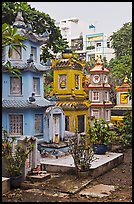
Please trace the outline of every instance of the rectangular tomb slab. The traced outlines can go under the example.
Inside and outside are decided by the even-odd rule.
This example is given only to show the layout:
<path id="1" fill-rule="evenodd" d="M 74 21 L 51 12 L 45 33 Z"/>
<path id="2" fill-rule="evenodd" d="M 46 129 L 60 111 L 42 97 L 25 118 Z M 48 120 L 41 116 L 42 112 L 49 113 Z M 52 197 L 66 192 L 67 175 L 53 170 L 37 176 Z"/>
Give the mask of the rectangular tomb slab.
<path id="1" fill-rule="evenodd" d="M 10 179 L 6 177 L 2 177 L 2 194 L 4 194 L 8 192 L 9 190 L 10 192 Z"/>
<path id="2" fill-rule="evenodd" d="M 39 182 L 44 181 L 52 177 L 51 176 L 49 173 L 47 173 L 45 174 L 31 175 L 27 176 L 26 179 L 30 181 L 32 181 Z"/>
<path id="3" fill-rule="evenodd" d="M 94 157 L 94 159 L 91 164 L 90 170 L 89 172 L 91 176 L 95 178 L 96 177 L 104 173 L 120 164 L 122 161 L 123 163 L 124 155 L 123 153 L 105 152 L 107 153 L 103 155 L 99 155 L 95 154 Z M 63 157 L 59 157 L 58 159 L 54 158 L 47 158 L 49 157 L 41 158 L 40 162 L 43 169 L 43 166 L 47 172 L 60 172 L 58 173 L 64 172 L 68 173 L 69 172 L 74 172 L 75 174 L 75 168 L 74 161 L 71 155 L 70 155 Z"/>

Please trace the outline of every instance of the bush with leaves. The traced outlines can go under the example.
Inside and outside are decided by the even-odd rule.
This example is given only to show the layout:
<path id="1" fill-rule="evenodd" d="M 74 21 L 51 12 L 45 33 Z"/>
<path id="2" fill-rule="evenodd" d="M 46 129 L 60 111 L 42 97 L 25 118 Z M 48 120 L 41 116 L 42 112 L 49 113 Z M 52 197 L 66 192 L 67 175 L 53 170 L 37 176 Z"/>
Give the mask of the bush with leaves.
<path id="1" fill-rule="evenodd" d="M 33 150 L 34 146 L 34 144 L 31 144 L 26 136 L 25 140 L 24 138 L 23 144 L 18 144 L 15 146 L 15 150 L 13 147 L 15 140 L 15 138 L 13 137 L 9 137 L 9 136 L 6 130 L 3 130 L 2 147 L 2 156 L 4 160 L 7 172 L 8 173 L 10 177 L 18 176 L 22 173 L 22 169 L 25 165 L 26 160 L 28 157 L 29 153 Z"/>
<path id="2" fill-rule="evenodd" d="M 130 111 L 128 111 L 124 116 L 122 121 L 118 121 L 115 125 L 115 129 L 117 136 L 117 137 L 116 141 L 120 143 L 122 146 L 122 148 L 131 147 L 132 145 L 132 112 Z"/>
<path id="3" fill-rule="evenodd" d="M 77 176 L 80 176 L 80 171 L 89 171 L 89 170 L 91 166 L 91 162 L 92 162 L 94 157 L 94 153 L 92 148 L 90 144 L 87 144 L 88 139 L 89 138 L 85 135 L 80 134 L 80 137 L 77 132 L 76 130 L 75 135 L 72 139 L 69 140 L 69 151 L 71 154 L 74 160 L 74 163 L 76 168 L 76 172 Z"/>
<path id="4" fill-rule="evenodd" d="M 89 132 L 90 142 L 94 144 L 103 144 L 107 145 L 111 144 L 113 139 L 116 135 L 112 129 L 109 124 L 110 123 L 106 121 L 102 118 L 98 119 L 95 118 L 92 126 L 90 122 L 89 123 Z"/>
<path id="5" fill-rule="evenodd" d="M 55 24 L 55 20 L 50 17 L 49 14 L 39 11 L 29 5 L 28 2 L 2 2 L 2 23 L 6 23 L 12 25 L 14 22 L 18 11 L 22 11 L 22 15 L 26 24 L 29 23 L 30 23 L 32 27 L 32 31 L 37 34 L 43 34 L 46 29 L 50 31 L 51 33 L 49 37 L 49 40 L 42 46 L 42 50 L 41 59 L 45 62 L 49 59 L 55 58 L 56 54 L 61 52 L 68 46 L 68 42 L 65 40 L 63 38 L 61 34 L 60 28 Z"/>

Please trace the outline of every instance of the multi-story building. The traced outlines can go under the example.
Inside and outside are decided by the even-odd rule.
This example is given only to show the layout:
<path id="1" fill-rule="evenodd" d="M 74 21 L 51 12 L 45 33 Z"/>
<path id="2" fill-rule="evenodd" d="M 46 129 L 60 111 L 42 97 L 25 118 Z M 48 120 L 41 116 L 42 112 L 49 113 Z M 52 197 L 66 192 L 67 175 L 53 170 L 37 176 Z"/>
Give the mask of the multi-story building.
<path id="1" fill-rule="evenodd" d="M 112 58 L 114 58 L 114 53 L 113 55 L 114 50 L 111 47 L 110 37 L 105 35 L 104 33 L 96 33 L 95 31 L 95 27 L 93 26 L 92 28 L 86 23 L 82 21 L 77 18 L 68 18 L 70 19 L 65 19 L 58 22 L 55 24 L 60 28 L 63 38 L 69 43 L 69 47 L 76 51 L 76 53 L 78 53 L 82 59 L 85 59 L 86 61 L 90 61 L 91 57 L 95 58 L 96 60 L 97 56 L 103 57 L 102 58 L 103 60 L 104 56 L 107 60 L 108 61 Z"/>
<path id="2" fill-rule="evenodd" d="M 110 100 L 110 91 L 111 87 L 109 83 L 108 84 L 109 70 L 108 68 L 104 68 L 103 64 L 100 58 L 98 58 L 94 68 L 91 68 L 90 71 L 90 84 L 88 85 L 89 95 L 89 99 L 91 102 L 91 107 L 89 107 L 89 116 L 93 116 L 97 119 L 103 118 L 105 121 L 109 121 L 110 123 L 111 117 L 111 109 L 113 106 L 112 102 Z"/>
<path id="3" fill-rule="evenodd" d="M 26 46 L 26 50 L 19 46 L 16 46 L 17 52 L 14 48 L 11 58 L 8 59 L 8 52 L 9 46 L 6 46 L 3 57 L 3 61 L 10 60 L 11 66 L 21 71 L 21 75 L 20 73 L 19 78 L 9 72 L 7 66 L 2 66 L 2 127 L 8 132 L 10 136 L 17 138 L 21 138 L 25 136 L 34 136 L 37 140 L 38 143 L 47 142 L 55 142 L 55 135 L 57 135 L 61 138 L 63 138 L 64 130 L 64 115 L 62 109 L 57 108 L 54 107 L 55 103 L 54 101 L 49 101 L 44 98 L 44 84 L 43 73 L 51 69 L 51 66 L 43 66 L 40 62 L 40 47 L 48 38 L 43 36 L 34 34 L 31 29 L 29 30 L 25 23 L 21 12 L 18 12 L 18 14 L 13 25 L 13 26 L 17 28 L 17 33 L 27 38 L 22 43 Z"/>
<path id="4" fill-rule="evenodd" d="M 77 18 L 71 18 L 62 20 L 61 21 L 56 23 L 56 25 L 60 28 L 63 39 L 67 40 L 68 44 L 69 42 L 69 47 L 76 51 L 81 57 L 82 59 L 86 59 L 86 53 L 85 40 L 86 34 L 88 31 L 89 30 L 87 25 L 86 23 L 82 21 Z"/>
<path id="5" fill-rule="evenodd" d="M 111 44 L 109 36 L 108 38 L 104 33 L 93 33 L 91 34 L 87 34 L 86 37 L 86 61 L 90 61 L 91 59 L 92 58 L 96 60 L 98 56 L 99 57 L 102 59 L 104 59 L 104 58 L 109 62 L 110 59 L 115 57 L 114 56 L 113 52 L 115 51 L 111 48 Z"/>

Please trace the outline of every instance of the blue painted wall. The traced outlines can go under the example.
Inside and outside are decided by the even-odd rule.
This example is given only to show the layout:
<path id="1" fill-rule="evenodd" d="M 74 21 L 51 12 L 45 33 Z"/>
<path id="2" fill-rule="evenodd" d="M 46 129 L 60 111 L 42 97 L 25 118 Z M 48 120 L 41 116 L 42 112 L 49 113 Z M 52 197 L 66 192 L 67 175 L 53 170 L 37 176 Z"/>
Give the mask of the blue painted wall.
<path id="1" fill-rule="evenodd" d="M 39 141 L 48 141 L 48 143 L 53 136 L 52 134 L 53 124 L 53 116 L 51 116 L 55 113 L 52 111 L 52 112 L 48 117 L 44 115 L 45 111 L 45 108 L 40 108 L 36 109 L 29 109 L 23 108 L 19 109 L 15 108 L 5 109 L 2 110 L 2 127 L 7 130 L 8 134 L 9 132 L 9 114 L 13 113 L 14 114 L 22 114 L 23 116 L 23 135 L 35 136 L 42 140 Z M 22 95 L 20 96 L 16 96 L 10 95 L 10 77 L 13 76 L 11 73 L 5 72 L 2 73 L 2 98 L 8 100 L 12 99 L 16 100 L 19 99 L 19 100 L 23 99 L 27 100 L 32 94 L 34 92 L 33 87 L 33 77 L 38 77 L 40 81 L 40 85 L 39 90 L 40 88 L 40 94 L 34 97 L 40 99 L 44 98 L 44 87 L 43 76 L 43 72 L 35 71 L 37 72 L 27 70 L 23 70 L 25 71 L 22 71 L 20 76 L 22 77 Z M 31 47 L 36 47 L 36 60 L 34 61 L 35 67 L 39 65 L 40 63 L 40 45 L 29 40 L 26 40 L 22 42 L 26 45 L 26 49 L 22 49 L 22 58 L 18 60 L 14 60 L 10 59 L 12 61 L 10 62 L 19 63 L 27 63 L 27 59 L 29 59 L 31 52 Z M 35 123 L 34 118 L 35 120 L 35 114 L 43 114 L 43 133 L 39 135 L 40 134 L 35 134 L 35 126 L 34 128 Z M 64 136 L 65 119 L 62 110 L 59 110 L 60 116 L 60 129 L 62 140 Z M 7 54 L 4 55 L 3 59 L 7 60 L 8 58 Z M 48 121 L 49 120 L 50 125 L 48 128 Z M 8 47 L 6 49 L 6 54 L 8 49 Z"/>

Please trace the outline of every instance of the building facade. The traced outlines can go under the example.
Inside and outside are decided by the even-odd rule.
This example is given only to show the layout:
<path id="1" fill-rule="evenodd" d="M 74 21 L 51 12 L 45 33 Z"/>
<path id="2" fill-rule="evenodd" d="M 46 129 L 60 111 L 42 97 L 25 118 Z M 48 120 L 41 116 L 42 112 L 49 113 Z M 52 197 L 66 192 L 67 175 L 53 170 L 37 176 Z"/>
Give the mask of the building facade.
<path id="1" fill-rule="evenodd" d="M 82 86 L 82 80 L 83 76 L 82 71 L 83 67 L 80 63 L 74 60 L 71 53 L 64 53 L 62 59 L 57 60 L 53 60 L 52 69 L 53 67 L 54 75 L 54 85 L 52 93 L 51 91 L 51 96 L 56 95 L 58 99 L 55 105 L 60 107 L 64 110 L 65 116 L 65 130 L 68 131 L 74 132 L 78 129 L 78 132 L 86 132 L 88 128 L 88 109 L 90 105 L 89 99 L 88 101 L 87 99 L 87 95 L 84 90 Z"/>
<path id="2" fill-rule="evenodd" d="M 91 59 L 95 59 L 96 60 L 99 56 L 99 58 L 104 59 L 104 58 L 109 62 L 111 58 L 114 58 L 114 53 L 113 55 L 114 50 L 111 48 L 111 44 L 109 36 L 108 38 L 104 33 L 95 33 L 91 34 L 87 34 L 86 37 L 86 60 L 87 62 L 91 60 Z"/>
<path id="3" fill-rule="evenodd" d="M 10 73 L 7 68 L 6 65 L 2 67 L 2 125 L 3 129 L 6 129 L 10 136 L 14 136 L 17 138 L 24 136 L 33 136 L 37 138 L 37 142 L 40 143 L 45 141 L 48 142 L 52 139 L 48 137 L 49 125 L 48 127 L 48 121 L 52 119 L 50 117 L 46 122 L 45 117 L 47 107 L 54 107 L 55 103 L 54 101 L 49 101 L 44 98 L 44 90 L 43 73 L 52 68 L 49 66 L 43 66 L 40 62 L 40 46 L 45 43 L 49 36 L 43 35 L 37 35 L 32 32 L 32 30 L 27 27 L 22 16 L 22 12 L 18 12 L 15 22 L 13 26 L 17 28 L 17 33 L 27 38 L 23 42 L 24 45 L 26 45 L 26 50 L 19 46 L 16 46 L 17 50 L 13 50 L 12 56 L 9 60 L 7 54 L 9 47 L 6 47 L 4 51 L 5 55 L 3 55 L 3 61 L 10 60 L 11 66 L 18 69 L 21 73 L 18 77 Z M 62 110 L 59 110 L 60 117 L 62 117 Z M 62 120 L 59 121 L 62 123 Z M 60 133 L 63 134 L 63 131 Z"/>
<path id="4" fill-rule="evenodd" d="M 125 77 L 124 82 L 121 86 L 117 86 L 115 90 L 116 94 L 116 104 L 111 110 L 111 119 L 112 123 L 122 120 L 126 112 L 131 111 L 132 111 L 132 99 L 129 98 L 128 93 L 131 88 L 127 81 L 128 81 L 127 77 Z"/>
<path id="5" fill-rule="evenodd" d="M 96 30 L 95 26 L 91 26 L 77 18 L 71 18 L 67 19 L 64 19 L 59 22 L 56 23 L 56 25 L 60 28 L 63 39 L 67 40 L 68 44 L 69 42 L 69 47 L 73 49 L 76 53 L 78 53 L 81 59 L 85 59 L 87 62 L 90 61 L 91 57 L 97 59 L 97 57 L 106 58 L 109 63 L 110 58 L 114 58 L 114 51 L 111 47 L 110 36 L 105 35 L 104 33 L 100 33 L 96 32 Z"/>
<path id="6" fill-rule="evenodd" d="M 103 66 L 102 62 L 100 58 L 98 58 L 94 68 L 92 68 L 89 70 L 90 74 L 90 84 L 88 85 L 89 95 L 89 99 L 91 102 L 91 107 L 89 107 L 89 116 L 93 116 L 97 119 L 103 118 L 106 121 L 111 121 L 111 109 L 113 106 L 112 102 L 110 100 L 110 91 L 111 87 L 108 82 L 108 79 L 109 69 L 103 67 Z M 87 88 L 86 89 L 87 91 Z"/>

